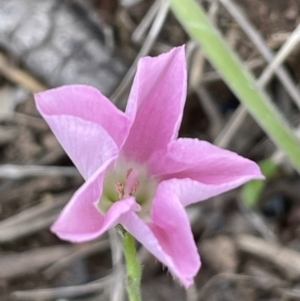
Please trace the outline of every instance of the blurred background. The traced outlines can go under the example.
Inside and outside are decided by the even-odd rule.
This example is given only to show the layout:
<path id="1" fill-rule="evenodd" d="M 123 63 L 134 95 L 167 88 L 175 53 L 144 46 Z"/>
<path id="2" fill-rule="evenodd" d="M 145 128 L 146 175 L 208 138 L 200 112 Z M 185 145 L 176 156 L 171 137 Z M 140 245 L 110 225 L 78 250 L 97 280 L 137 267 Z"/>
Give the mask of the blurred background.
<path id="1" fill-rule="evenodd" d="M 260 127 L 256 117 L 247 113 L 222 76 L 208 59 L 197 41 L 191 39 L 174 14 L 167 1 L 157 0 L 0 0 L 0 300 L 85 300 L 127 300 L 123 285 L 123 267 L 118 239 L 113 231 L 90 243 L 72 245 L 61 241 L 49 232 L 49 228 L 74 191 L 82 184 L 83 180 L 35 108 L 32 93 L 65 84 L 80 83 L 96 86 L 120 108 L 124 110 L 138 59 L 146 55 L 157 55 L 179 45 L 186 44 L 189 76 L 188 94 L 180 136 L 203 139 L 234 151 L 259 163 L 268 179 L 263 183 L 253 182 L 246 186 L 188 208 L 194 235 L 204 265 L 195 280 L 195 285 L 186 292 L 153 256 L 140 247 L 139 254 L 144 266 L 142 288 L 145 301 L 184 300 L 188 301 L 271 300 L 300 300 L 300 179 L 297 170 Z M 239 56 L 244 67 L 254 75 L 258 89 L 264 89 L 272 102 L 288 122 L 291 130 L 297 135 L 299 123 L 300 37 L 298 25 L 300 21 L 300 0 L 203 0 L 199 2 L 213 25 L 217 28 L 232 51 Z M 275 67 L 270 64 L 280 55 L 284 56 Z M 269 78 L 262 81 L 260 77 L 269 68 Z"/>

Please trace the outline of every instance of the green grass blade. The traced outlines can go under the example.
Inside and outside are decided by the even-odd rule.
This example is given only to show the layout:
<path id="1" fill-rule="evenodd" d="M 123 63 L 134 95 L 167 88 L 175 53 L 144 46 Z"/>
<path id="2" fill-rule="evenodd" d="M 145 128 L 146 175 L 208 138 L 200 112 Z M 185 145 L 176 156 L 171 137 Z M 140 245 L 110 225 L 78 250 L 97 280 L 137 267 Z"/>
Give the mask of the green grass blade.
<path id="1" fill-rule="evenodd" d="M 242 189 L 242 198 L 245 204 L 249 206 L 250 207 L 252 207 L 256 205 L 265 187 L 266 183 L 266 181 L 256 180 L 252 180 L 244 185 Z M 275 176 L 278 170 L 278 164 L 276 163 L 271 159 L 266 159 L 258 163 L 260 167 L 262 172 L 266 178 L 266 180 L 270 179 Z"/>
<path id="2" fill-rule="evenodd" d="M 282 149 L 289 158 L 298 172 L 300 172 L 300 143 L 286 121 L 264 92 L 256 85 L 254 77 L 251 74 L 244 66 L 235 54 L 229 47 L 207 17 L 202 7 L 193 0 L 169 0 L 172 10 L 187 32 L 192 38 L 199 42 L 207 57 L 219 72 L 222 76 L 224 80 L 267 134 L 278 147 Z"/>

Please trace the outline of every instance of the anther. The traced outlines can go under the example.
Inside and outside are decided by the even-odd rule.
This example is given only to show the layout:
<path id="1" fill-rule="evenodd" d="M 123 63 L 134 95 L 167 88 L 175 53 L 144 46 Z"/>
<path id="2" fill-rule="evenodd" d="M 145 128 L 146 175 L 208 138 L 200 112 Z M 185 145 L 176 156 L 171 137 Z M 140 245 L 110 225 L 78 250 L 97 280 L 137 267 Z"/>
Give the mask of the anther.
<path id="1" fill-rule="evenodd" d="M 117 182 L 116 184 L 115 182 L 115 187 L 118 192 L 118 196 L 120 200 L 121 199 L 124 197 L 124 184 L 123 184 L 119 182 Z"/>
<path id="2" fill-rule="evenodd" d="M 128 168 L 125 179 L 127 180 L 129 176 L 133 170 L 131 167 L 129 170 Z"/>
<path id="3" fill-rule="evenodd" d="M 137 179 L 139 173 L 137 170 L 133 170 L 133 168 L 131 168 L 127 170 L 125 178 L 125 182 L 124 184 L 119 182 L 115 183 L 115 187 L 118 193 L 119 200 L 125 198 L 129 196 L 133 196 L 137 190 L 139 185 L 139 181 Z"/>
<path id="4" fill-rule="evenodd" d="M 136 191 L 138 187 L 138 182 L 137 178 L 139 174 L 138 170 L 130 168 L 129 170 L 128 168 L 126 175 L 126 179 L 125 183 L 124 192 L 126 196 L 132 196 Z"/>
<path id="5" fill-rule="evenodd" d="M 135 182 L 132 187 L 132 189 L 130 193 L 130 197 L 131 196 L 137 191 L 139 185 L 139 181 L 138 180 L 136 181 Z"/>

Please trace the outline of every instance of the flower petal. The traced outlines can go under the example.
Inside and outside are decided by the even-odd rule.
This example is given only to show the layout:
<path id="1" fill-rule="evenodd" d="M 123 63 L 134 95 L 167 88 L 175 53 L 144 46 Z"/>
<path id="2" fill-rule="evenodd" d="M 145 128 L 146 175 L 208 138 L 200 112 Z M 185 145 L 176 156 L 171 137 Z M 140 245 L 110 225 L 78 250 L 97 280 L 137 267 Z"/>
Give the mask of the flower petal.
<path id="1" fill-rule="evenodd" d="M 98 209 L 97 203 L 102 193 L 102 189 L 105 170 L 112 160 L 110 160 L 97 171 L 88 181 L 84 183 L 74 195 L 70 201 L 63 210 L 59 217 L 51 228 L 51 231 L 56 234 L 59 238 L 73 242 L 79 242 L 91 240 L 103 234 L 104 232 L 118 223 L 120 216 L 129 211 L 137 209 L 135 198 L 131 197 L 127 198 L 114 203 L 104 216 Z"/>
<path id="2" fill-rule="evenodd" d="M 60 115 L 51 116 L 45 115 L 44 117 L 58 140 L 79 171 L 86 180 L 105 162 L 118 154 L 119 152 L 118 148 L 111 136 L 100 126 L 98 124 L 83 120 L 81 118 L 64 115 Z"/>
<path id="3" fill-rule="evenodd" d="M 118 147 L 121 148 L 127 137 L 132 122 L 127 115 L 115 107 L 100 91 L 93 87 L 82 85 L 70 85 L 49 90 L 35 94 L 36 105 L 39 111 L 44 118 L 51 116 L 62 115 L 73 116 L 100 125 L 113 139 Z"/>
<path id="4" fill-rule="evenodd" d="M 168 151 L 166 155 L 161 151 L 155 153 L 149 161 L 149 167 L 151 174 L 156 175 L 163 182 L 166 189 L 170 189 L 176 193 L 184 206 L 199 201 L 209 198 L 237 187 L 252 179 L 264 179 L 258 166 L 255 162 L 242 157 L 233 152 L 227 151 L 213 145 L 205 141 L 201 141 L 194 139 L 182 138 L 170 143 L 168 147 Z"/>
<path id="5" fill-rule="evenodd" d="M 153 204 L 151 216 L 153 222 L 150 226 L 165 252 L 171 256 L 177 269 L 181 273 L 177 276 L 185 283 L 189 285 L 193 282 L 194 277 L 200 268 L 200 261 L 198 252 L 192 233 L 189 220 L 184 208 L 176 195 L 170 190 L 166 190 L 162 187 L 159 186 L 155 197 L 152 204 Z"/>
<path id="6" fill-rule="evenodd" d="M 126 113 L 134 122 L 127 140 L 123 148 L 125 155 L 139 163 L 145 162 L 150 155 L 156 150 L 167 147 L 168 143 L 177 136 L 182 117 L 184 104 L 185 104 L 187 79 L 186 76 L 186 64 L 184 47 L 178 47 L 166 53 L 154 58 L 148 57 L 142 58 L 139 62 L 136 74 L 127 106 Z"/>
<path id="7" fill-rule="evenodd" d="M 175 194 L 169 191 L 159 188 L 157 194 L 153 201 L 153 207 L 151 215 L 152 219 L 152 223 L 148 225 L 143 222 L 135 213 L 130 212 L 122 216 L 120 220 L 126 229 L 154 255 L 165 265 L 169 268 L 172 273 L 187 287 L 193 283 L 193 279 L 201 265 L 198 252 L 194 241 L 187 215 Z"/>
<path id="8" fill-rule="evenodd" d="M 257 164 L 250 160 L 240 156 L 233 152 L 219 148 L 205 141 L 201 141 L 197 139 L 182 138 L 169 143 L 168 151 L 165 156 L 161 151 L 153 155 L 149 163 L 151 173 L 160 177 L 162 180 L 174 178 L 180 179 L 187 178 L 193 179 L 206 184 L 212 184 L 216 185 L 229 184 L 236 181 L 243 182 L 253 179 L 262 179 L 264 178 Z"/>
<path id="9" fill-rule="evenodd" d="M 190 204 L 205 200 L 215 196 L 233 189 L 243 184 L 249 180 L 252 180 L 250 175 L 249 178 L 245 177 L 226 183 L 214 185 L 212 184 L 205 184 L 188 178 L 182 179 L 172 179 L 161 182 L 160 184 L 164 189 L 173 191 L 177 196 L 183 206 L 187 206 Z"/>

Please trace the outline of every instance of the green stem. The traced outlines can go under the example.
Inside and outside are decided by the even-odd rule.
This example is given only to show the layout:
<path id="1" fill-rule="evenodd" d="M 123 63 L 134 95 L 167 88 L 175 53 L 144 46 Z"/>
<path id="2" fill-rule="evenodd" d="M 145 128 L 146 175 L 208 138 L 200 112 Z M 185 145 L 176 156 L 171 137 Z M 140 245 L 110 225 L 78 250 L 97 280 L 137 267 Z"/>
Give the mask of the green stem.
<path id="1" fill-rule="evenodd" d="M 141 265 L 137 257 L 137 254 L 135 246 L 135 241 L 131 234 L 122 228 L 119 227 L 122 233 L 122 243 L 125 257 L 127 273 L 127 290 L 129 301 L 142 301 L 141 294 Z"/>

